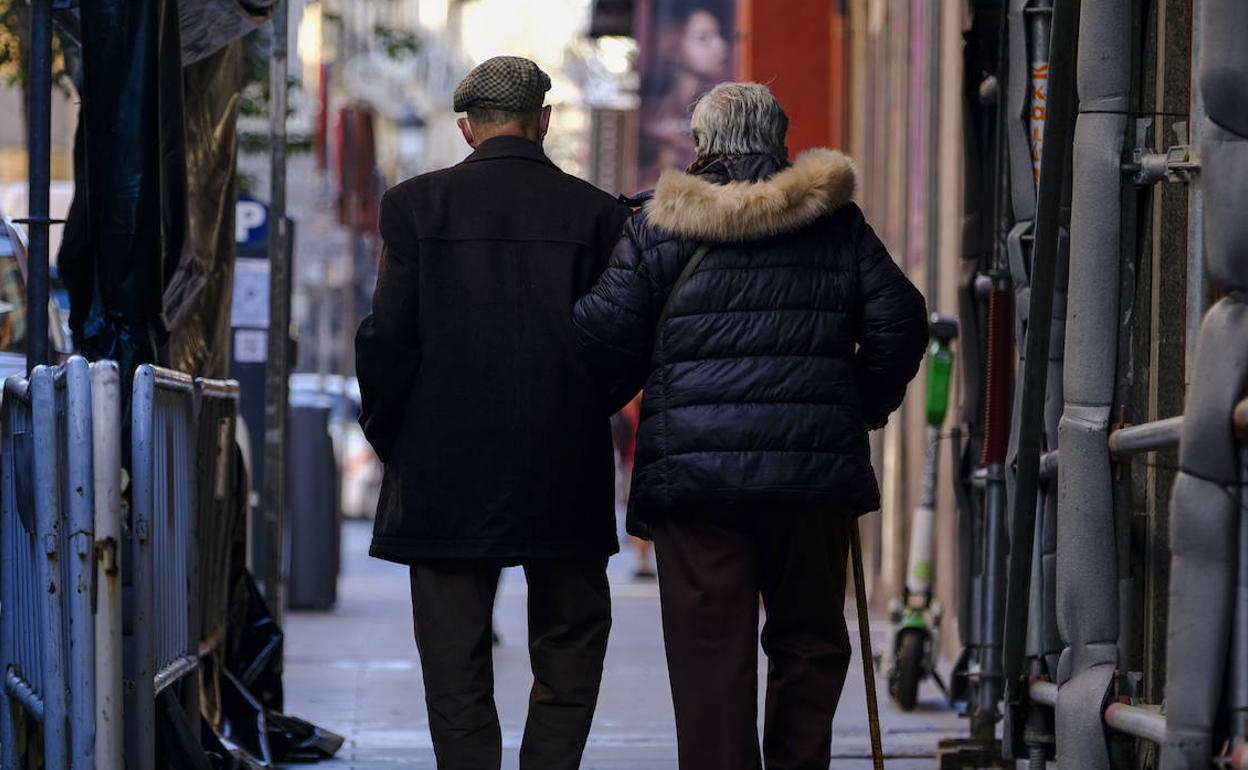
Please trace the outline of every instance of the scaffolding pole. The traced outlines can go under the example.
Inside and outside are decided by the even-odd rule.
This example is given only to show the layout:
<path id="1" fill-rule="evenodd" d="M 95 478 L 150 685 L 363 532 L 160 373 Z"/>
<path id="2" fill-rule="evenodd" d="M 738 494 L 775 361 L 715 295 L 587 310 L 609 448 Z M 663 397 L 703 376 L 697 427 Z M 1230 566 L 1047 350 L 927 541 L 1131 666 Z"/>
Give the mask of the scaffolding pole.
<path id="1" fill-rule="evenodd" d="M 32 0 L 30 14 L 31 26 L 28 82 L 29 86 L 28 121 L 29 214 L 26 220 L 29 236 L 27 283 L 27 372 L 31 372 L 37 366 L 48 362 L 49 242 L 49 213 L 52 58 L 51 0 Z"/>
<path id="2" fill-rule="evenodd" d="M 286 145 L 288 0 L 278 0 L 272 20 L 273 27 L 270 75 L 270 129 L 271 163 L 269 215 L 270 313 L 265 389 L 264 486 L 262 499 L 265 537 L 264 594 L 270 613 L 280 622 L 284 610 L 283 566 L 285 561 L 283 544 L 285 439 L 288 396 L 290 304 L 290 272 L 286 207 Z"/>

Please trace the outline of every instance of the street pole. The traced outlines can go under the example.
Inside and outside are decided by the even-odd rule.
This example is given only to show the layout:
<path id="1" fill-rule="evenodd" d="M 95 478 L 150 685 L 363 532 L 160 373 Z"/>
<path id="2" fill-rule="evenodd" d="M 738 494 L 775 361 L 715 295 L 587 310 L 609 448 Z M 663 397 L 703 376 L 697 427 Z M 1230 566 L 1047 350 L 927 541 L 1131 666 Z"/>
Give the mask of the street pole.
<path id="1" fill-rule="evenodd" d="M 262 497 L 265 536 L 264 595 L 272 616 L 280 622 L 284 608 L 283 571 L 284 559 L 284 486 L 285 440 L 288 397 L 290 304 L 290 272 L 286 210 L 286 145 L 288 0 L 278 0 L 273 17 L 270 102 L 271 116 L 270 137 L 271 157 L 269 234 L 270 282 L 270 310 L 265 388 L 264 485 Z"/>
<path id="2" fill-rule="evenodd" d="M 50 128 L 52 48 L 51 43 L 51 0 L 34 0 L 31 5 L 31 18 L 28 128 L 29 170 L 29 215 L 26 221 L 29 234 L 27 282 L 27 367 L 28 373 L 37 366 L 48 362 L 49 244 Z"/>

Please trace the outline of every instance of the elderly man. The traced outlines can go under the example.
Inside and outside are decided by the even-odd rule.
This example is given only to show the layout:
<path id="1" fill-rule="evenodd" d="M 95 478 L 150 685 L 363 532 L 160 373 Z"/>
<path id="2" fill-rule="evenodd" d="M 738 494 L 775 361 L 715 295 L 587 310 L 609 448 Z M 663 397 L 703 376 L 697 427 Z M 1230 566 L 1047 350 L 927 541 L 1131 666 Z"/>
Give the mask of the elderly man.
<path id="1" fill-rule="evenodd" d="M 363 399 L 362 427 L 386 467 L 370 553 L 410 566 L 415 633 L 423 671 L 430 728 L 439 768 L 499 768 L 501 759 L 500 727 L 493 699 L 491 616 L 500 567 L 522 564 L 528 584 L 530 654 L 534 679 L 519 766 L 539 770 L 578 767 L 596 704 L 610 622 L 606 561 L 619 547 L 614 521 L 613 457 L 608 416 L 569 322 L 573 304 L 601 272 L 628 213 L 606 194 L 560 171 L 542 151 L 551 111 L 542 105 L 551 79 L 529 60 L 502 56 L 482 63 L 460 84 L 453 99 L 464 138 L 474 152 L 455 167 L 407 180 L 388 191 L 381 202 L 380 230 L 384 243 L 372 310 L 357 332 L 357 367 Z"/>
<path id="2" fill-rule="evenodd" d="M 630 529 L 651 531 L 656 548 L 663 621 L 682 770 L 725 770 L 761 767 L 756 721 L 759 594 L 767 611 L 761 642 L 769 660 L 762 762 L 768 770 L 829 767 L 831 725 L 851 654 L 844 617 L 848 524 L 880 503 L 866 435 L 898 407 L 922 357 L 927 338 L 924 299 L 893 262 L 852 201 L 856 178 L 851 162 L 837 151 L 812 150 L 787 163 L 787 117 L 765 85 L 724 83 L 697 102 L 690 122 L 699 157 L 688 173 L 667 172 L 641 212 L 629 221 L 604 276 L 574 310 L 578 337 L 597 358 L 614 359 L 617 399 L 645 385 L 630 506 Z"/>

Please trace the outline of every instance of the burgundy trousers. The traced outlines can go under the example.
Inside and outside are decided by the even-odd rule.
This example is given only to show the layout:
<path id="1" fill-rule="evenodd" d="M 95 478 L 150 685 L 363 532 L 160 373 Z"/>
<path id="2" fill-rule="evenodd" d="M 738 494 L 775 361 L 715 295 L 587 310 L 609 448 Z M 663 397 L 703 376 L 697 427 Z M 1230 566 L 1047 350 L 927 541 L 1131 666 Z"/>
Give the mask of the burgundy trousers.
<path id="1" fill-rule="evenodd" d="M 832 723 L 852 654 L 843 610 L 847 580 L 848 516 L 832 512 L 757 512 L 730 515 L 670 517 L 654 523 L 653 532 L 658 567 L 664 635 L 675 712 L 680 770 L 827 770 L 830 762 Z M 768 660 L 763 741 L 760 755 L 757 722 L 760 594 L 766 611 L 760 642 Z"/>

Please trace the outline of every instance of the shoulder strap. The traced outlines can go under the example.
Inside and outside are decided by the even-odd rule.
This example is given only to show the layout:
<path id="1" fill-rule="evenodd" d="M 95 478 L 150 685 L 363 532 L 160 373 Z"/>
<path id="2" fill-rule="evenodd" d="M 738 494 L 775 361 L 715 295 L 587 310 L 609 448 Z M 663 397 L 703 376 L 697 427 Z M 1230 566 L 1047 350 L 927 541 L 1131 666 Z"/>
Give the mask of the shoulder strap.
<path id="1" fill-rule="evenodd" d="M 670 292 L 658 318 L 655 329 L 655 335 L 657 339 L 667 318 L 671 303 L 677 293 L 693 274 L 699 264 L 711 249 L 711 244 L 702 242 L 697 248 L 685 266 Z"/>

